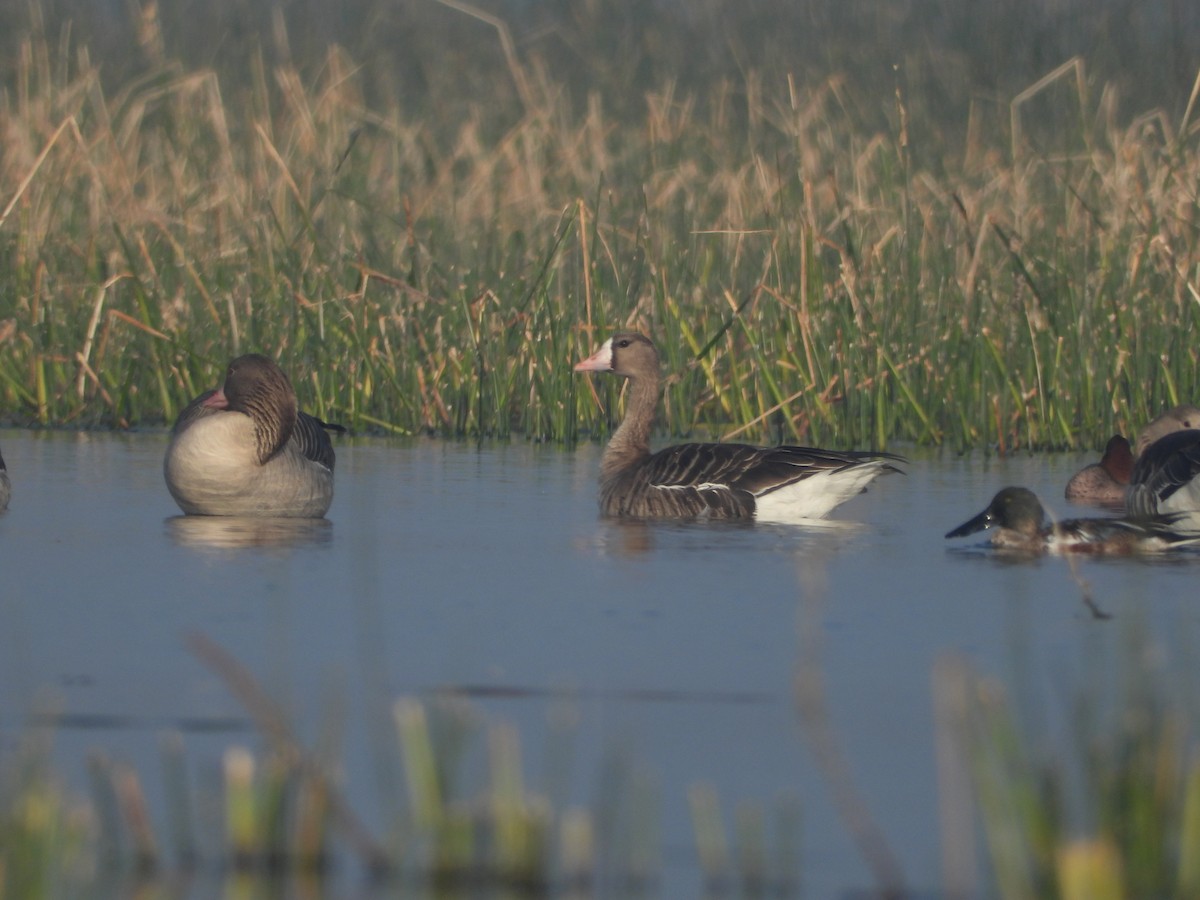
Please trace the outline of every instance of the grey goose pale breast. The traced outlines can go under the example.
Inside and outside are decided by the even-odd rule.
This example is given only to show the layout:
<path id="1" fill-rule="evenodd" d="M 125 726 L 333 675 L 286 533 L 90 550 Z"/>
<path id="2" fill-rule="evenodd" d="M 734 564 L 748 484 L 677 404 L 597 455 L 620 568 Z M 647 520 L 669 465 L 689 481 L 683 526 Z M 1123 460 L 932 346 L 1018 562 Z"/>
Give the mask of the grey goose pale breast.
<path id="1" fill-rule="evenodd" d="M 297 517 L 322 518 L 332 504 L 335 456 L 325 423 L 299 410 L 291 382 L 275 362 L 260 354 L 247 354 L 230 362 L 221 388 L 199 395 L 182 410 L 172 430 L 164 462 L 164 475 L 170 493 L 184 513 L 202 515 Z"/>

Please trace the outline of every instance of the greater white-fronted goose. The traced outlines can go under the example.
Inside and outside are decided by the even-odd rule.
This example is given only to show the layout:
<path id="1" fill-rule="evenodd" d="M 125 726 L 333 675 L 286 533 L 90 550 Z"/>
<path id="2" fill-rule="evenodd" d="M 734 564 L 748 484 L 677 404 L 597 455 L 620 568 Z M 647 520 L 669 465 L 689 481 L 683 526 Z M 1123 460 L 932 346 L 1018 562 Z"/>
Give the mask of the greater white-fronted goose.
<path id="1" fill-rule="evenodd" d="M 0 455 L 0 510 L 6 509 L 9 503 L 11 496 L 11 482 L 2 455 Z"/>
<path id="2" fill-rule="evenodd" d="M 600 477 L 600 508 L 603 515 L 640 518 L 673 518 L 756 519 L 764 521 L 799 521 L 823 517 L 840 504 L 863 491 L 879 474 L 900 471 L 889 463 L 903 458 L 884 453 L 832 451 L 798 446 L 757 447 L 742 444 L 692 443 L 672 446 L 653 454 L 650 450 L 650 438 L 659 395 L 659 354 L 650 339 L 636 332 L 614 334 L 591 357 L 575 365 L 575 371 L 616 373 L 629 379 L 626 414 L 603 453 Z"/>
<path id="3" fill-rule="evenodd" d="M 1099 462 L 1088 465 L 1072 476 L 1065 489 L 1065 498 L 1077 502 L 1109 506 L 1124 505 L 1131 478 L 1134 460 L 1129 440 L 1119 434 L 1111 437 Z"/>
<path id="4" fill-rule="evenodd" d="M 298 410 L 295 393 L 287 376 L 273 361 L 259 354 L 247 354 L 230 362 L 222 387 L 196 397 L 181 412 L 173 428 L 164 463 L 165 480 L 171 494 L 184 513 L 200 515 L 320 518 L 326 513 L 332 503 L 335 453 L 323 422 Z"/>

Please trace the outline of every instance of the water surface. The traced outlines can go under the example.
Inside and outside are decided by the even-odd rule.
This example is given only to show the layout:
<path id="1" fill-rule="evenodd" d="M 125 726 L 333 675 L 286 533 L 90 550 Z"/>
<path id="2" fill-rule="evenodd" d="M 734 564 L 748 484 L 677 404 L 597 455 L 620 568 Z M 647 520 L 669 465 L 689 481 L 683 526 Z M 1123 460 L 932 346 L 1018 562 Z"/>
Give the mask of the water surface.
<path id="1" fill-rule="evenodd" d="M 381 828 L 391 807 L 379 799 L 390 777 L 379 750 L 390 701 L 401 694 L 427 698 L 446 688 L 467 692 L 484 712 L 519 724 L 531 783 L 542 777 L 553 714 L 566 704 L 578 718 L 569 789 L 573 801 L 592 804 L 604 759 L 616 749 L 656 778 L 662 799 L 664 897 L 695 894 L 697 877 L 685 792 L 698 781 L 715 785 L 730 822 L 735 803 L 795 798 L 802 810 L 801 877 L 808 896 L 827 896 L 872 886 L 870 870 L 854 845 L 794 703 L 797 672 L 820 682 L 828 741 L 914 888 L 936 890 L 940 877 L 931 670 L 945 653 L 958 653 L 1053 716 L 1077 683 L 1120 663 L 1123 628 L 1133 622 L 1153 635 L 1168 665 L 1197 646 L 1196 554 L 1173 561 L 1087 560 L 1073 570 L 1058 558 L 1014 563 L 943 540 L 945 531 L 977 512 L 1005 484 L 1028 484 L 1061 514 L 1090 514 L 1059 499 L 1068 475 L 1092 456 L 922 457 L 839 510 L 828 527 L 621 524 L 598 519 L 594 488 L 599 449 L 356 439 L 338 445 L 337 495 L 328 520 L 267 527 L 253 523 L 180 518 L 161 480 L 165 435 L 4 432 L 0 441 L 15 487 L 10 509 L 0 517 L 0 739 L 9 750 L 36 713 L 62 711 L 55 747 L 63 771 L 82 785 L 89 748 L 134 762 L 149 783 L 158 777 L 157 743 L 164 728 L 182 728 L 197 777 L 212 777 L 223 747 L 257 740 L 244 710 L 220 678 L 186 649 L 186 635 L 200 632 L 243 661 L 287 712 L 302 738 L 315 743 L 332 719 L 342 719 L 346 793 L 364 818 Z M 1097 619 L 1082 601 L 1080 578 L 1110 619 Z"/>

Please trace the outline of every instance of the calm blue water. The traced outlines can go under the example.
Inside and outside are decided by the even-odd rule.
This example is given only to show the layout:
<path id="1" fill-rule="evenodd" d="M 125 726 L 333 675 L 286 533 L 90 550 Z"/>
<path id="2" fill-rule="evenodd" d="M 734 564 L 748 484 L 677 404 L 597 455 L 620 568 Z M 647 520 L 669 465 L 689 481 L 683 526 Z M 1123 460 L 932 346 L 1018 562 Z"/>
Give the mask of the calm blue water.
<path id="1" fill-rule="evenodd" d="M 872 887 L 871 870 L 857 850 L 794 701 L 797 673 L 820 687 L 824 739 L 914 889 L 936 891 L 941 882 L 931 684 L 934 662 L 958 653 L 1052 719 L 1080 682 L 1120 663 L 1130 626 L 1148 631 L 1165 667 L 1194 658 L 1200 611 L 1194 599 L 1200 555 L 1172 562 L 1084 561 L 1077 572 L 1111 620 L 1092 617 L 1070 568 L 1058 558 L 1016 564 L 950 548 L 943 533 L 978 511 L 1005 483 L 1027 484 L 1063 514 L 1089 514 L 1058 499 L 1068 475 L 1091 457 L 921 458 L 842 508 L 831 528 L 621 524 L 597 518 L 594 491 L 599 447 L 569 451 L 523 444 L 484 447 L 431 441 L 345 440 L 338 447 L 337 495 L 328 520 L 276 531 L 179 518 L 160 476 L 165 435 L 4 432 L 0 444 L 15 484 L 12 505 L 0 519 L 0 747 L 9 751 L 34 715 L 57 709 L 66 716 L 55 737 L 57 760 L 73 783 L 84 785 L 88 751 L 134 762 L 154 794 L 161 732 L 182 727 L 196 781 L 211 783 L 226 745 L 257 742 L 244 710 L 221 679 L 186 649 L 186 635 L 203 634 L 245 663 L 313 745 L 337 722 L 346 796 L 373 828 L 387 822 L 396 770 L 383 738 L 390 702 L 400 695 L 428 698 L 444 688 L 465 691 L 482 714 L 518 724 L 531 785 L 544 777 L 560 711 L 575 715 L 567 795 L 580 804 L 594 804 L 603 762 L 616 752 L 653 777 L 662 800 L 663 896 L 694 896 L 698 878 L 687 808 L 688 787 L 714 784 L 730 825 L 735 804 L 795 798 L 803 818 L 800 879 L 807 896 L 822 897 Z"/>

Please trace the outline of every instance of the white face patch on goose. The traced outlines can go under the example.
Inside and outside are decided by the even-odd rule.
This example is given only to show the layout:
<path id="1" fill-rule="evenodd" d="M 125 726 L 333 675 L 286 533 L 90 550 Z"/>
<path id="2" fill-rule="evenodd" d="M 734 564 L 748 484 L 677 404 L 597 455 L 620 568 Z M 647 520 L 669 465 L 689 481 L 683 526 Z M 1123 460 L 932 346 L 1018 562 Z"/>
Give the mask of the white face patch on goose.
<path id="1" fill-rule="evenodd" d="M 578 372 L 585 371 L 593 371 L 604 372 L 611 371 L 613 367 L 613 353 L 612 338 L 609 338 L 599 349 L 590 356 L 577 364 L 573 369 Z"/>

